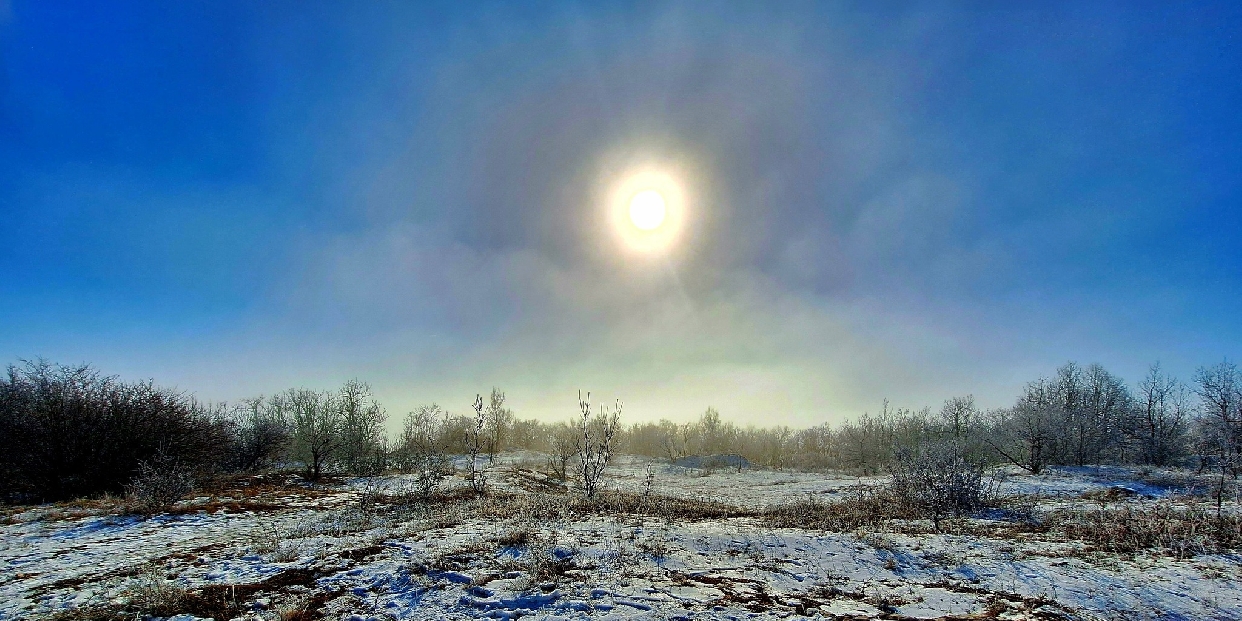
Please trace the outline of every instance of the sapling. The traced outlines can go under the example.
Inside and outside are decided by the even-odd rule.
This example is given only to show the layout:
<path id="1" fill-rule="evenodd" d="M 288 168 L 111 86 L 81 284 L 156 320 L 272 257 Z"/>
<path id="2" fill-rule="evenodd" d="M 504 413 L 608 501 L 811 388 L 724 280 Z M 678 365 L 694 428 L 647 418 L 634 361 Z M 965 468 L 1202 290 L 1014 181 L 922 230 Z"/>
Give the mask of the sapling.
<path id="1" fill-rule="evenodd" d="M 589 499 L 594 497 L 598 489 L 600 479 L 612 456 L 617 433 L 620 427 L 618 418 L 623 407 L 618 399 L 611 413 L 603 409 L 593 417 L 591 413 L 590 393 L 588 391 L 585 401 L 579 392 L 579 404 L 582 415 L 578 448 L 584 496 Z"/>
<path id="2" fill-rule="evenodd" d="M 483 399 L 481 395 L 477 395 L 473 407 L 476 415 L 474 425 L 467 430 L 466 438 L 467 450 L 469 454 L 469 475 L 471 488 L 477 493 L 481 494 L 486 492 L 486 473 L 478 466 L 478 458 L 483 446 L 483 433 L 487 420 Z"/>

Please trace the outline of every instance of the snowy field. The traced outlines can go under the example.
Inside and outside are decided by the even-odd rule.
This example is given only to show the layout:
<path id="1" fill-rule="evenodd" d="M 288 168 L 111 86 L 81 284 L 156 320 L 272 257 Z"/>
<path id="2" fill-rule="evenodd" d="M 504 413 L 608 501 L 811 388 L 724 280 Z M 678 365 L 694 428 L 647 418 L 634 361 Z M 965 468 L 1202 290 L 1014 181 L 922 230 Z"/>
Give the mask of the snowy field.
<path id="1" fill-rule="evenodd" d="M 450 492 L 429 505 L 409 501 L 410 482 L 401 478 L 339 481 L 311 487 L 286 474 L 242 479 L 208 496 L 181 502 L 172 512 L 153 516 L 123 515 L 107 500 L 7 509 L 0 520 L 0 619 L 134 619 L 135 611 L 182 620 L 197 619 L 754 619 L 810 617 L 848 619 L 1242 619 L 1242 556 L 1229 551 L 1178 556 L 1166 550 L 1110 551 L 1058 531 L 1030 526 L 1052 511 L 1177 504 L 1201 483 L 1188 473 L 1146 474 L 1110 468 L 1058 469 L 1039 476 L 1011 473 L 1000 486 L 1005 494 L 1021 494 L 1035 520 L 1023 523 L 1006 510 L 936 528 L 928 521 L 897 521 L 844 532 L 772 525 L 767 508 L 812 498 L 829 503 L 881 478 L 765 470 L 692 471 L 638 458 L 622 458 L 608 471 L 606 488 L 629 492 L 630 505 L 619 511 L 576 510 L 543 474 L 541 455 L 505 454 L 489 471 L 490 498 L 471 499 L 461 478 L 450 481 Z M 649 466 L 655 473 L 649 497 L 643 495 Z"/>

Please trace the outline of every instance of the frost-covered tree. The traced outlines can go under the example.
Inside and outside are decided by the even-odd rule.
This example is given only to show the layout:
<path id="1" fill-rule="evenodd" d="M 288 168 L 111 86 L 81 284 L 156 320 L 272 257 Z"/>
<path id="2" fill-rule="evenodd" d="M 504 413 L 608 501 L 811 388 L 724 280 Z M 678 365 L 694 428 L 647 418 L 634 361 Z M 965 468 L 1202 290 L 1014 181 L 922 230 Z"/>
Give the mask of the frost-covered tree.
<path id="1" fill-rule="evenodd" d="M 1047 380 L 1039 380 L 1027 385 L 1019 402 L 1009 409 L 996 411 L 993 425 L 995 430 L 989 444 L 1001 457 L 1033 474 L 1039 474 L 1048 463 L 1055 460 L 1063 432 L 1057 428 L 1063 418 L 1056 404 L 1052 388 Z"/>
<path id="2" fill-rule="evenodd" d="M 387 416 L 383 408 L 372 396 L 369 385 L 356 379 L 347 382 L 338 390 L 335 402 L 340 411 L 339 446 L 336 458 L 346 472 L 361 475 L 375 475 L 384 469 L 387 450 L 384 427 Z"/>
<path id="3" fill-rule="evenodd" d="M 593 416 L 589 392 L 584 400 L 579 392 L 579 404 L 581 413 L 578 452 L 580 472 L 585 498 L 592 498 L 597 493 L 602 475 L 612 457 L 618 432 L 620 428 L 619 421 L 622 405 L 619 399 L 611 412 L 603 408 Z"/>
<path id="4" fill-rule="evenodd" d="M 319 392 L 307 389 L 291 389 L 279 396 L 280 407 L 285 409 L 292 424 L 292 457 L 303 464 L 307 478 L 317 480 L 321 477 L 327 464 L 335 458 L 340 446 L 340 435 L 342 415 L 335 393 L 328 391 Z"/>
<path id="5" fill-rule="evenodd" d="M 1242 470 L 1242 378 L 1235 364 L 1224 361 L 1209 367 L 1200 368 L 1196 376 L 1196 391 L 1201 401 L 1202 414 L 1199 422 L 1201 451 L 1213 455 L 1222 471 L 1236 478 Z"/>
<path id="6" fill-rule="evenodd" d="M 452 467 L 448 458 L 445 429 L 449 415 L 437 404 L 423 405 L 406 415 L 403 427 L 402 435 L 395 453 L 401 468 L 414 474 L 421 496 L 428 497 L 437 489 L 446 475 L 450 473 Z"/>
<path id="7" fill-rule="evenodd" d="M 1125 429 L 1126 436 L 1134 445 L 1134 459 L 1143 464 L 1166 466 L 1174 463 L 1186 454 L 1190 406 L 1186 385 L 1164 372 L 1158 363 L 1151 366 L 1147 376 L 1139 383 Z"/>
<path id="8" fill-rule="evenodd" d="M 485 412 L 486 422 L 486 451 L 489 456 L 489 461 L 494 459 L 495 454 L 503 450 L 514 422 L 514 414 L 512 410 L 504 407 L 506 394 L 493 386 Z"/>

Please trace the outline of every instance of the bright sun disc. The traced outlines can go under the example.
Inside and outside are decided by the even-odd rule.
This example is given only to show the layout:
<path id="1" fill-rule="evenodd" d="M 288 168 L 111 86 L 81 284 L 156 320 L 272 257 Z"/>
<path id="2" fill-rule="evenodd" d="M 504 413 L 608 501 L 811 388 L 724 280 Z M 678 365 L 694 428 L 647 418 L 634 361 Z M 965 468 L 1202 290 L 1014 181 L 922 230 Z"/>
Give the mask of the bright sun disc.
<path id="1" fill-rule="evenodd" d="M 607 220 L 613 232 L 627 248 L 637 253 L 665 256 L 674 249 L 683 232 L 686 222 L 688 199 L 681 177 L 676 169 L 647 168 L 628 171 L 611 180 L 604 202 Z"/>
<path id="2" fill-rule="evenodd" d="M 663 223 L 666 213 L 666 203 L 664 197 L 658 192 L 654 190 L 644 190 L 634 195 L 629 204 L 629 211 L 630 219 L 637 228 L 646 231 L 654 230 Z"/>

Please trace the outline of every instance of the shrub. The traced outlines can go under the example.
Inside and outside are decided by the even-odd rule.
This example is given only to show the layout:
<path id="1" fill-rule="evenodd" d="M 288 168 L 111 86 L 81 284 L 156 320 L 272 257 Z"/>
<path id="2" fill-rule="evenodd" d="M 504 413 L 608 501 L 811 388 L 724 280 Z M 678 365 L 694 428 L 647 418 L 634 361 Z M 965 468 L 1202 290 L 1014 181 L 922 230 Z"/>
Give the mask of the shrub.
<path id="1" fill-rule="evenodd" d="M 579 392 L 579 403 L 582 416 L 580 424 L 581 435 L 577 448 L 584 495 L 588 499 L 594 497 L 599 488 L 599 483 L 603 473 L 611 459 L 615 445 L 616 436 L 620 427 L 619 420 L 622 406 L 619 400 L 611 414 L 604 410 L 592 417 L 591 411 L 590 392 L 584 401 Z"/>
<path id="2" fill-rule="evenodd" d="M 12 501 L 47 501 L 123 491 L 143 463 L 161 454 L 178 461 L 186 470 L 207 471 L 215 469 L 221 461 L 220 447 L 229 445 L 230 432 L 228 422 L 216 416 L 215 411 L 193 401 L 189 396 L 145 382 L 128 383 L 103 376 L 89 366 L 57 366 L 42 360 L 9 367 L 7 377 L 0 377 L 0 484 L 0 496 Z"/>
<path id="3" fill-rule="evenodd" d="M 924 517 L 931 518 L 938 528 L 941 519 L 948 516 L 958 517 L 972 513 L 990 505 L 994 499 L 994 483 L 984 477 L 985 465 L 981 462 L 974 462 L 965 458 L 958 443 L 950 441 L 928 445 L 917 449 L 899 449 L 890 467 L 891 472 L 888 488 L 894 499 L 915 509 Z"/>
<path id="4" fill-rule="evenodd" d="M 162 616 L 170 616 L 181 612 L 187 601 L 188 594 L 185 588 L 163 578 L 156 568 L 151 568 L 132 583 L 128 591 L 128 606 L 151 615 Z"/>
<path id="5" fill-rule="evenodd" d="M 140 462 L 138 474 L 130 481 L 129 494 L 144 510 L 156 510 L 169 507 L 194 490 L 194 480 L 189 471 L 174 458 L 159 453 L 153 460 Z"/>

